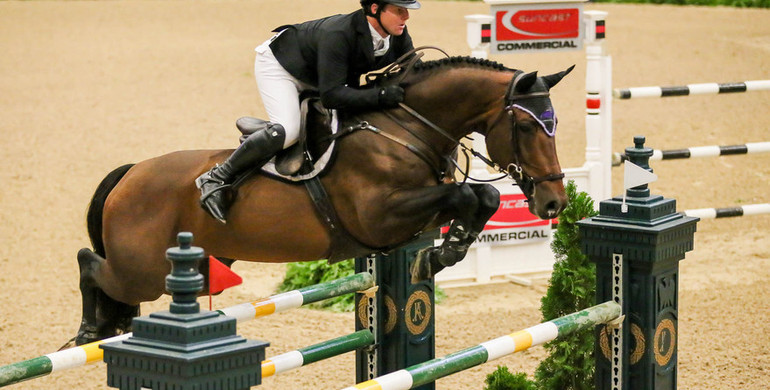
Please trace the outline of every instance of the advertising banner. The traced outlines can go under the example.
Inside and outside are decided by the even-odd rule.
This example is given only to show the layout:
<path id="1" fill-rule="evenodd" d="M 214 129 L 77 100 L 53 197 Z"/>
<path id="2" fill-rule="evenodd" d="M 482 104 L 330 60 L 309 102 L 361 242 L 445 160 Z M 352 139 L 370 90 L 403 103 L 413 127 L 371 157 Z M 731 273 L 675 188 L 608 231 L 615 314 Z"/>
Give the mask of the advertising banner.
<path id="1" fill-rule="evenodd" d="M 512 1 L 485 0 L 491 5 L 491 14 L 494 18 L 492 25 L 490 52 L 495 54 L 508 53 L 581 50 L 583 44 L 584 32 L 582 27 L 583 1 L 573 2 L 534 3 Z"/>
<path id="2" fill-rule="evenodd" d="M 501 200 L 499 209 L 490 219 L 476 241 L 476 245 L 482 246 L 511 245 L 550 240 L 551 230 L 551 220 L 542 220 L 529 212 L 528 205 L 526 198 L 522 193 L 516 194 L 501 194 Z"/>

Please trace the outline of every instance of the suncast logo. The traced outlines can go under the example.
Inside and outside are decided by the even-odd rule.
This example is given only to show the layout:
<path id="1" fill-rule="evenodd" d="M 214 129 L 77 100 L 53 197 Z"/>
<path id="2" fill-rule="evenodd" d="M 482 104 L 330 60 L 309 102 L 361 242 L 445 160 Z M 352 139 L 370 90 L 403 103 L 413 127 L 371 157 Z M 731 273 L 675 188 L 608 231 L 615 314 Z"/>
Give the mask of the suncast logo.
<path id="1" fill-rule="evenodd" d="M 539 10 L 500 11 L 496 12 L 496 40 L 501 41 L 524 40 L 551 40 L 561 38 L 577 38 L 579 34 L 579 9 L 543 9 Z"/>
<path id="2" fill-rule="evenodd" d="M 497 212 L 492 216 L 485 226 L 484 230 L 528 227 L 549 225 L 550 221 L 546 220 L 542 220 L 529 212 L 528 205 L 526 198 L 523 194 L 505 194 L 501 196 L 500 205 Z"/>

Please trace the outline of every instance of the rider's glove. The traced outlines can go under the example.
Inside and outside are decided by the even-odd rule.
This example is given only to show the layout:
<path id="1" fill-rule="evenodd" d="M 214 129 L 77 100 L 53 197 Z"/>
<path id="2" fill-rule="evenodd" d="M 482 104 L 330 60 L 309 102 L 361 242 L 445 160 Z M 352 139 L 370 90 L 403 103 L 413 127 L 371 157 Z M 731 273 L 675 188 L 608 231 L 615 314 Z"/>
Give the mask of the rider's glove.
<path id="1" fill-rule="evenodd" d="M 380 89 L 378 95 L 378 99 L 380 106 L 388 108 L 397 106 L 399 103 L 404 101 L 404 89 L 397 85 L 391 85 Z"/>

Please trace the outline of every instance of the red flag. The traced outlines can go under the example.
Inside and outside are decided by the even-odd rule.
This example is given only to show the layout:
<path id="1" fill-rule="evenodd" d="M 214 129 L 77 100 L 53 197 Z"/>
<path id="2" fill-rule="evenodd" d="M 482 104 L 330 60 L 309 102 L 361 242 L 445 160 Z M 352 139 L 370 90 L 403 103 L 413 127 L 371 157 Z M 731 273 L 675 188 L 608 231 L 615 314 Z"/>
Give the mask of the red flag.
<path id="1" fill-rule="evenodd" d="M 242 283 L 242 278 L 214 257 L 209 255 L 209 294 L 214 294 L 222 291 L 228 288 L 238 285 Z"/>

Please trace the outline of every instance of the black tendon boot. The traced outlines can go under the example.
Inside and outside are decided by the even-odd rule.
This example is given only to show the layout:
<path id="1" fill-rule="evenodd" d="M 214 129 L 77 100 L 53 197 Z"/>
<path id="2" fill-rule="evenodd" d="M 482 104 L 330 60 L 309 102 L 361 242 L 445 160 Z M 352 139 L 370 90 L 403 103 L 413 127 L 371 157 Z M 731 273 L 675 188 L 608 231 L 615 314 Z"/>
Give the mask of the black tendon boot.
<path id="1" fill-rule="evenodd" d="M 261 167 L 275 155 L 278 151 L 282 150 L 285 139 L 285 129 L 279 124 L 272 123 L 268 128 L 253 133 L 220 165 L 216 166 L 196 179 L 195 184 L 201 191 L 200 203 L 204 210 L 222 223 L 226 223 L 226 214 L 229 207 L 224 189 L 229 188 L 231 184 L 239 174 L 249 169 Z"/>

